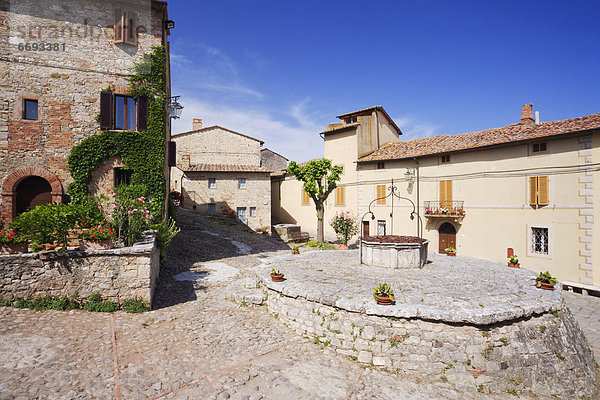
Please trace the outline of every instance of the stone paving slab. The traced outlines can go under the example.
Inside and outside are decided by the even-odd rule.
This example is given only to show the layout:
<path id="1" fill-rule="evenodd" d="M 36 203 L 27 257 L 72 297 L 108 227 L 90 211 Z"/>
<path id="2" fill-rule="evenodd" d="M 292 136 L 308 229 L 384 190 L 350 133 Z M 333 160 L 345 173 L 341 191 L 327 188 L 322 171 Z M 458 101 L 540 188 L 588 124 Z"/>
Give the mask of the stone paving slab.
<path id="1" fill-rule="evenodd" d="M 358 250 L 344 251 L 311 251 L 296 255 L 284 254 L 265 259 L 254 270 L 267 287 L 290 297 L 301 297 L 327 305 L 332 305 L 348 311 L 377 315 L 407 318 L 419 318 L 447 322 L 486 325 L 561 309 L 562 300 L 560 283 L 554 291 L 541 290 L 535 287 L 535 273 L 525 269 L 517 269 L 479 259 L 464 257 L 449 257 L 437 254 L 429 254 L 430 262 L 421 269 L 397 269 L 360 265 Z M 392 306 L 376 305 L 372 295 L 374 288 L 381 283 L 390 283 L 395 292 L 396 304 Z M 272 282 L 269 275 L 272 267 L 279 270 L 286 276 L 285 282 Z"/>
<path id="2" fill-rule="evenodd" d="M 506 393 L 489 394 L 457 391 L 445 382 L 432 380 L 425 376 L 413 378 L 367 366 L 362 367 L 352 360 L 295 333 L 270 316 L 265 307 L 242 307 L 226 299 L 228 287 L 245 280 L 262 260 L 290 250 L 281 250 L 280 244 L 236 226 L 223 227 L 219 221 L 194 216 L 187 218 L 190 223 L 202 225 L 202 229 L 185 228 L 175 239 L 162 270 L 156 298 L 156 310 L 143 314 L 36 311 L 0 307 L 0 399 L 227 399 L 385 399 L 499 399 L 514 398 Z M 177 281 L 172 277 L 213 259 L 240 270 L 240 276 L 206 282 Z M 250 253 L 244 256 L 225 236 L 251 247 Z M 209 229 L 219 237 L 200 232 Z M 521 394 L 522 399 L 532 398 Z"/>

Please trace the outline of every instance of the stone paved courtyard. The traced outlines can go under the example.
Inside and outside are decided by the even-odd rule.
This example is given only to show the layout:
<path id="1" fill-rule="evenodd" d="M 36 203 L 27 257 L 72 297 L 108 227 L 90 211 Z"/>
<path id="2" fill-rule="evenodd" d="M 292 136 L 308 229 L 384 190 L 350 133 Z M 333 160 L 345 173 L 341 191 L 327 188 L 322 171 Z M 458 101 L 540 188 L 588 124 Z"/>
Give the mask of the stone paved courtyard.
<path id="1" fill-rule="evenodd" d="M 69 312 L 20 310 L 0 307 L 0 399 L 357 399 L 423 399 L 508 398 L 507 393 L 492 395 L 457 392 L 446 383 L 406 377 L 361 365 L 291 331 L 269 315 L 264 306 L 244 306 L 226 299 L 229 287 L 234 280 L 233 269 L 238 269 L 237 282 L 244 282 L 265 255 L 289 251 L 284 245 L 269 238 L 251 233 L 231 221 L 182 216 L 187 224 L 173 242 L 161 275 L 154 310 L 145 314 Z M 599 352 L 600 299 L 567 293 L 566 299 L 594 347 L 597 359 Z"/>

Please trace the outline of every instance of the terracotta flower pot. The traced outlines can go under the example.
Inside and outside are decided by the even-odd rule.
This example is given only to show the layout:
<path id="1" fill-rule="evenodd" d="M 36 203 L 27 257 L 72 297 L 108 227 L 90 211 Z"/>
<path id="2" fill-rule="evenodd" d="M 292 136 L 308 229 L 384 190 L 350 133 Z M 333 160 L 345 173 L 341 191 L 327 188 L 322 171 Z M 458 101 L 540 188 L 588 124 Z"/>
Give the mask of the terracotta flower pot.
<path id="1" fill-rule="evenodd" d="M 284 274 L 275 274 L 272 273 L 270 274 L 272 281 L 278 282 L 280 282 L 284 281 Z"/>
<path id="2" fill-rule="evenodd" d="M 391 305 L 394 303 L 394 299 L 388 296 L 381 296 L 374 294 L 374 297 L 377 303 L 377 304 L 384 305 Z"/>
<path id="3" fill-rule="evenodd" d="M 301 253 L 298 251 L 292 251 L 293 256 L 294 255 L 297 255 Z"/>
<path id="4" fill-rule="evenodd" d="M 113 245 L 113 242 L 112 237 L 111 239 L 99 240 L 98 241 L 94 240 L 83 240 L 82 249 L 85 250 L 96 250 L 111 249 Z"/>
<path id="5" fill-rule="evenodd" d="M 340 244 L 337 246 L 337 250 L 348 250 L 348 245 L 346 244 Z"/>
<path id="6" fill-rule="evenodd" d="M 512 268 L 520 268 L 520 263 L 510 263 L 510 261 L 507 265 Z"/>
<path id="7" fill-rule="evenodd" d="M 446 252 L 446 255 L 449 256 L 456 256 L 456 252 Z"/>
<path id="8" fill-rule="evenodd" d="M 552 284 L 540 281 L 536 281 L 536 286 L 542 289 L 547 290 L 554 290 L 554 288 L 555 284 Z"/>
<path id="9" fill-rule="evenodd" d="M 2 245 L 0 248 L 0 254 L 10 254 L 27 253 L 28 249 L 28 247 L 26 243 L 20 243 L 16 244 L 12 244 Z"/>

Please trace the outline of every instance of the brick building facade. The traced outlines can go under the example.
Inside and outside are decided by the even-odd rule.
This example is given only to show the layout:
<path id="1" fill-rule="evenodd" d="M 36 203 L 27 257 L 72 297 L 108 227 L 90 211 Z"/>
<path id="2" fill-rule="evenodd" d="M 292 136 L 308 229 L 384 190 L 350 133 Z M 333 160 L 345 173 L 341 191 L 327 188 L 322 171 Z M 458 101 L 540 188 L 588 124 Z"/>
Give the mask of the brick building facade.
<path id="1" fill-rule="evenodd" d="M 0 116 L 0 172 L 2 224 L 10 223 L 15 215 L 36 205 L 65 199 L 67 185 L 72 181 L 66 161 L 71 148 L 85 138 L 99 133 L 102 129 L 140 129 L 147 117 L 147 108 L 141 100 L 128 97 L 128 78 L 132 75 L 134 63 L 142 60 L 142 54 L 151 52 L 153 46 L 164 45 L 168 53 L 167 30 L 164 23 L 167 19 L 166 2 L 153 0 L 122 2 L 115 1 L 65 0 L 59 3 L 47 0 L 35 1 L 4 1 L 0 2 Z M 106 118 L 100 119 L 101 97 L 111 96 L 109 126 L 105 126 Z M 114 186 L 113 169 L 109 168 L 105 177 L 96 179 L 95 185 Z M 116 166 L 120 160 L 111 160 Z M 101 92 L 110 87 L 111 92 Z"/>

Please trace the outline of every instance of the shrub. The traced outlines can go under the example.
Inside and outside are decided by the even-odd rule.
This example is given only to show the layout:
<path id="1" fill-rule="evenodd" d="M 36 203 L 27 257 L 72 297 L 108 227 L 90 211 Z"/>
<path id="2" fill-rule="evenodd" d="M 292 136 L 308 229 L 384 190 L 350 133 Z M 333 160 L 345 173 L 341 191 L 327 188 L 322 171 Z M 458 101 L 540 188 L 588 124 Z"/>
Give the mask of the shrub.
<path id="1" fill-rule="evenodd" d="M 180 230 L 176 225 L 175 221 L 170 218 L 168 225 L 161 221 L 161 223 L 153 225 L 152 227 L 156 232 L 156 237 L 158 246 L 160 250 L 161 261 L 164 260 L 168 246 L 171 241 Z"/>
<path id="2" fill-rule="evenodd" d="M 331 219 L 330 224 L 338 237 L 343 243 L 343 244 L 347 244 L 350 239 L 359 232 L 359 226 L 358 219 L 354 217 L 350 211 L 343 211 L 337 214 Z"/>
<path id="3" fill-rule="evenodd" d="M 0 301 L 0 306 L 8 307 L 12 306 L 12 301 L 7 299 Z"/>
<path id="4" fill-rule="evenodd" d="M 146 186 L 141 184 L 135 185 L 120 185 L 115 188 L 115 203 L 111 205 L 112 211 L 112 219 L 116 229 L 117 235 L 117 240 L 125 246 L 131 246 L 137 241 L 148 227 L 152 213 L 150 208 L 148 208 L 152 200 L 147 202 L 148 190 Z M 160 219 L 160 212 L 158 217 L 154 216 L 157 221 Z M 157 208 L 155 203 L 152 208 Z"/>
<path id="5" fill-rule="evenodd" d="M 83 309 L 87 311 L 98 312 L 113 312 L 119 310 L 119 304 L 115 302 L 109 301 L 102 301 L 100 302 L 88 302 L 84 304 Z"/>
<path id="6" fill-rule="evenodd" d="M 149 308 L 143 300 L 139 299 L 135 298 L 137 299 L 132 299 L 124 300 L 122 306 L 123 310 L 124 310 L 129 313 L 142 313 L 150 310 L 149 309 Z"/>
<path id="7" fill-rule="evenodd" d="M 321 243 L 316 240 L 311 240 L 307 242 L 307 245 L 310 247 L 314 247 L 312 248 L 319 247 L 320 244 Z"/>

